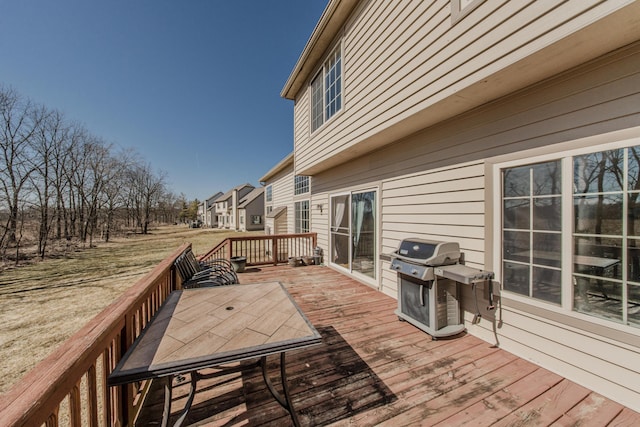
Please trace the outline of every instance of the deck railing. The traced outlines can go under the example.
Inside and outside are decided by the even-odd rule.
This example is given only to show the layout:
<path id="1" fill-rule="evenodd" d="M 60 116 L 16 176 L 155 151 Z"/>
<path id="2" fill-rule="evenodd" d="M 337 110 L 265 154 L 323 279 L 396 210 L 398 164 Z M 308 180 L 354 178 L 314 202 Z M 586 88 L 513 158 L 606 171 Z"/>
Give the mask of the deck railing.
<path id="1" fill-rule="evenodd" d="M 144 327 L 171 292 L 176 289 L 176 277 L 173 265 L 174 260 L 192 245 L 184 244 L 160 263 L 145 276 L 32 370 L 0 400 L 0 425 L 5 426 L 37 426 L 45 424 L 52 427 L 62 424 L 73 426 L 118 426 L 131 425 L 142 401 L 141 397 L 148 383 L 142 382 L 119 387 L 108 387 L 106 379 L 122 356 L 140 334 Z"/>
<path id="2" fill-rule="evenodd" d="M 246 265 L 251 266 L 287 263 L 290 257 L 308 257 L 313 256 L 315 248 L 317 244 L 317 233 L 300 233 L 298 234 L 287 234 L 235 237 L 228 238 L 215 247 L 200 258 L 204 261 L 216 258 L 223 258 L 228 259 L 239 256 L 246 257 Z"/>
<path id="3" fill-rule="evenodd" d="M 107 378 L 121 358 L 171 292 L 179 287 L 173 261 L 192 245 L 184 243 L 127 291 L 28 373 L 6 394 L 0 397 L 0 426 L 41 426 L 54 427 L 60 424 L 74 426 L 123 426 L 132 424 L 140 408 L 149 382 L 143 382 L 117 387 L 108 387 Z M 289 235 L 249 236 L 227 239 L 200 259 L 229 258 L 233 256 L 246 256 L 248 265 L 258 265 L 286 263 L 290 257 L 312 256 L 317 241 L 315 232 Z"/>

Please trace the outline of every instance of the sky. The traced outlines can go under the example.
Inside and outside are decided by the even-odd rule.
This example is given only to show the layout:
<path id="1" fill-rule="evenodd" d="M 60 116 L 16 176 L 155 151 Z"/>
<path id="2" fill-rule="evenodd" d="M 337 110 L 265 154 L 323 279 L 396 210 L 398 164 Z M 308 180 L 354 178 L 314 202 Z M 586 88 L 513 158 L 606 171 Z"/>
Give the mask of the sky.
<path id="1" fill-rule="evenodd" d="M 90 132 L 118 149 L 133 149 L 157 173 L 165 173 L 168 188 L 177 195 L 184 194 L 188 200 L 203 200 L 219 191 L 225 192 L 239 184 L 250 183 L 257 187 L 261 177 L 293 150 L 293 101 L 280 98 L 280 93 L 329 0 L 0 0 L 0 84 L 39 104 L 62 112 L 69 121 L 83 124 Z"/>

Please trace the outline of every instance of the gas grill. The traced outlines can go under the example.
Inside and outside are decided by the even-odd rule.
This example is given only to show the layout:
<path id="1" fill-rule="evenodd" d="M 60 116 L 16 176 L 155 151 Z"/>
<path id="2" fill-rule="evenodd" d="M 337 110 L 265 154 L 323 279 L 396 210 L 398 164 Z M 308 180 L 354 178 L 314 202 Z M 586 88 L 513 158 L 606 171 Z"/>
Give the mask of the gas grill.
<path id="1" fill-rule="evenodd" d="M 395 312 L 401 320 L 405 320 L 428 333 L 434 339 L 458 334 L 465 329 L 461 314 L 459 296 L 459 284 L 474 284 L 493 279 L 493 273 L 475 269 L 460 264 L 461 254 L 458 242 L 444 242 L 414 238 L 403 240 L 396 251 L 391 254 L 392 260 L 390 268 L 398 273 L 398 308 Z"/>

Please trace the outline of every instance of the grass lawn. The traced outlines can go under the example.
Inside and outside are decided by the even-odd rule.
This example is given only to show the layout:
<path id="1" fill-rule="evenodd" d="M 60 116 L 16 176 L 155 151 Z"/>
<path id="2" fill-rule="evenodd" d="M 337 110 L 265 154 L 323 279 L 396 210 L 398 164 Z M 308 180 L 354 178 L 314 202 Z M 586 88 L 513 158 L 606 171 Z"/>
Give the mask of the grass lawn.
<path id="1" fill-rule="evenodd" d="M 148 235 L 137 235 L 107 243 L 100 243 L 97 247 L 72 253 L 62 259 L 50 259 L 23 267 L 2 272 L 0 279 L 0 358 L 0 393 L 4 393 L 42 359 L 96 315 L 179 246 L 190 241 L 196 254 L 203 254 L 227 237 L 232 236 L 264 233 L 240 233 L 211 229 L 189 229 L 185 224 L 152 229 Z"/>

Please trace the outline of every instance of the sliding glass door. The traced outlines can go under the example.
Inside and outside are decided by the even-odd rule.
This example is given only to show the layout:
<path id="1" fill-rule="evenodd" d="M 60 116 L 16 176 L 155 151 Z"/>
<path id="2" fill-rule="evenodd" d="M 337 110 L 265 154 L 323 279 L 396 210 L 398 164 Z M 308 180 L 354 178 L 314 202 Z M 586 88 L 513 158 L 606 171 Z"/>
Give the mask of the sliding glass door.
<path id="1" fill-rule="evenodd" d="M 376 273 L 376 191 L 367 191 L 331 196 L 331 262 L 352 272 L 356 272 L 375 279 Z"/>

